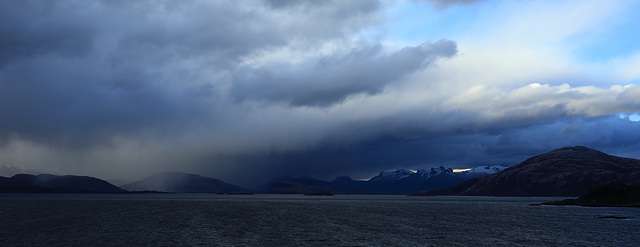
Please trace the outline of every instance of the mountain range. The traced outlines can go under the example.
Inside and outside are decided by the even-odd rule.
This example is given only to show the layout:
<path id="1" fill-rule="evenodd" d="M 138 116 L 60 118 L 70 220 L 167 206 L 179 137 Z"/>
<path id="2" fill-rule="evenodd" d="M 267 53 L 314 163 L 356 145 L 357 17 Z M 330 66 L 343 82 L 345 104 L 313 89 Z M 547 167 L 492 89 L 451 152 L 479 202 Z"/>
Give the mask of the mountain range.
<path id="1" fill-rule="evenodd" d="M 159 192 L 182 193 L 251 193 L 250 190 L 215 179 L 194 174 L 175 172 L 166 172 L 152 175 L 140 181 L 128 184 L 118 187 L 106 181 L 97 178 L 85 176 L 74 176 L 70 175 L 60 176 L 48 174 L 30 175 L 32 174 L 17 174 L 10 177 L 4 177 L 0 176 L 0 193 L 133 193 L 155 193 Z"/>
<path id="2" fill-rule="evenodd" d="M 472 178 L 487 176 L 501 171 L 507 167 L 503 166 L 481 166 L 460 172 L 454 172 L 453 169 L 441 166 L 437 168 L 423 169 L 415 171 L 404 169 L 400 169 L 393 171 L 385 171 L 381 172 L 376 176 L 368 180 L 354 180 L 347 176 L 338 177 L 331 181 L 324 181 L 309 176 L 280 178 L 264 186 L 265 193 L 278 194 L 300 194 L 323 193 L 356 194 L 402 194 L 415 193 L 423 190 L 447 188 L 461 183 Z"/>
<path id="3" fill-rule="evenodd" d="M 572 197 L 582 195 L 591 187 L 604 182 L 618 182 L 628 184 L 640 183 L 640 160 L 609 155 L 596 150 L 581 146 L 562 148 L 543 154 L 532 157 L 515 166 L 508 168 L 501 172 L 486 177 L 471 179 L 451 188 L 424 191 L 416 195 L 464 195 L 499 196 L 557 196 Z"/>
<path id="4" fill-rule="evenodd" d="M 585 193 L 590 187 L 605 182 L 616 182 L 626 184 L 640 184 L 640 160 L 609 155 L 587 147 L 577 146 L 562 148 L 532 157 L 512 167 L 496 166 L 482 166 L 456 172 L 449 168 L 442 167 L 417 170 L 400 169 L 393 171 L 384 171 L 369 180 L 354 180 L 347 176 L 338 177 L 331 181 L 324 181 L 309 176 L 281 178 L 266 184 L 256 192 L 262 193 L 317 194 L 393 194 L 503 196 L 551 196 L 574 197 Z M 129 193 L 128 191 L 148 191 L 186 193 L 251 193 L 250 190 L 213 178 L 192 174 L 176 172 L 167 172 L 152 175 L 140 181 L 124 185 L 120 188 L 100 179 L 86 176 L 61 176 L 46 174 L 35 175 L 25 174 L 17 174 L 10 177 L 0 177 L 0 192 L 18 193 L 22 192 L 41 193 Z M 0 172 L 4 169 L 9 174 L 22 171 L 17 167 L 1 166 Z"/>

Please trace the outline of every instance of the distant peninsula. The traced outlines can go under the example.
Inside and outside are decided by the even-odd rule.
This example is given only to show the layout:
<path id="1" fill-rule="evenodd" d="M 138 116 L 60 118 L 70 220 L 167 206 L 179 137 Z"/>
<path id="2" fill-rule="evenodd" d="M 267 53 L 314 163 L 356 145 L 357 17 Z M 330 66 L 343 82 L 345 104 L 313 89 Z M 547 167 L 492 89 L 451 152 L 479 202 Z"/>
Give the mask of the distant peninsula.
<path id="1" fill-rule="evenodd" d="M 25 174 L 18 174 L 9 178 L 5 177 L 0 177 L 0 192 L 5 193 L 128 193 L 128 192 L 103 180 L 97 178 L 85 176 L 75 176 L 69 175 L 61 176 L 46 174 L 35 175 Z"/>
<path id="2" fill-rule="evenodd" d="M 608 182 L 591 187 L 585 194 L 576 199 L 569 199 L 558 201 L 543 203 L 541 205 L 577 205 L 582 206 L 605 207 L 640 207 L 640 184 L 628 184 L 616 182 Z"/>

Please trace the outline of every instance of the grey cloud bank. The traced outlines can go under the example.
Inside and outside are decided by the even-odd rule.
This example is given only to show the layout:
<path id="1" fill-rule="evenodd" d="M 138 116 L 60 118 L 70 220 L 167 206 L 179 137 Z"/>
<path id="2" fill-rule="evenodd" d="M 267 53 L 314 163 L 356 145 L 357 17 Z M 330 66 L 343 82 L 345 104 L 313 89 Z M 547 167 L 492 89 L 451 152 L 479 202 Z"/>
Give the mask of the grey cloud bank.
<path id="1" fill-rule="evenodd" d="M 0 6 L 0 99 L 0 163 L 10 163 L 38 170 L 112 178 L 138 179 L 154 172 L 173 170 L 199 173 L 244 185 L 252 185 L 278 176 L 312 175 L 324 178 L 340 175 L 351 175 L 357 178 L 369 177 L 381 170 L 400 168 L 422 168 L 446 164 L 456 167 L 484 164 L 513 164 L 528 156 L 563 146 L 584 145 L 614 154 L 638 157 L 638 123 L 611 114 L 640 111 L 637 85 L 606 88 L 540 84 L 510 88 L 472 85 L 473 81 L 464 81 L 461 89 L 424 71 L 439 70 L 439 63 L 460 57 L 456 41 L 444 38 L 415 45 L 392 45 L 360 33 L 377 29 L 384 20 L 383 3 L 376 1 L 262 1 L 1 1 Z"/>
<path id="2" fill-rule="evenodd" d="M 429 42 L 413 47 L 406 47 L 386 55 L 381 55 L 382 51 L 380 45 L 351 50 L 347 55 L 322 57 L 314 61 L 309 61 L 304 64 L 289 66 L 282 64 L 275 64 L 270 68 L 260 68 L 241 72 L 235 81 L 232 91 L 240 99 L 281 101 L 296 106 L 327 106 L 341 102 L 350 95 L 364 93 L 369 95 L 379 93 L 386 85 L 395 81 L 407 74 L 428 66 L 438 58 L 447 58 L 456 54 L 456 46 L 454 42 L 446 40 L 441 40 L 433 43 Z"/>

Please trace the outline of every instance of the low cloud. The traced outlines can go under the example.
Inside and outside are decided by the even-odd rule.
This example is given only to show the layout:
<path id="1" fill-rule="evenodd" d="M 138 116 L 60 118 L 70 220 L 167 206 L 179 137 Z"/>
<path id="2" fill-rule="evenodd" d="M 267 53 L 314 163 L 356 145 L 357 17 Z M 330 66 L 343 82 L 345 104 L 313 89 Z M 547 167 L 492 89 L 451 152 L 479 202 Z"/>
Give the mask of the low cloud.
<path id="1" fill-rule="evenodd" d="M 472 112 L 482 112 L 481 117 L 488 121 L 508 119 L 522 119 L 526 122 L 540 118 L 545 119 L 567 116 L 587 116 L 592 117 L 615 114 L 622 112 L 640 112 L 640 106 L 640 92 L 640 87 L 633 84 L 622 86 L 613 86 L 609 88 L 599 88 L 591 86 L 573 87 L 567 84 L 553 86 L 546 84 L 533 83 L 526 86 L 510 90 L 502 90 L 498 88 L 491 88 L 481 85 L 474 86 L 460 93 L 443 103 L 444 107 L 453 110 L 462 110 Z"/>
<path id="2" fill-rule="evenodd" d="M 418 46 L 408 47 L 386 54 L 380 45 L 355 49 L 347 54 L 324 57 L 294 65 L 284 64 L 274 64 L 251 70 L 241 71 L 235 79 L 232 91 L 240 100 L 264 100 L 288 103 L 295 106 L 326 106 L 342 102 L 348 96 L 361 93 L 371 95 L 379 93 L 386 85 L 395 81 L 408 74 L 424 68 L 440 58 L 448 58 L 456 55 L 456 44 L 448 40 L 441 40 L 436 42 L 427 42 Z"/>

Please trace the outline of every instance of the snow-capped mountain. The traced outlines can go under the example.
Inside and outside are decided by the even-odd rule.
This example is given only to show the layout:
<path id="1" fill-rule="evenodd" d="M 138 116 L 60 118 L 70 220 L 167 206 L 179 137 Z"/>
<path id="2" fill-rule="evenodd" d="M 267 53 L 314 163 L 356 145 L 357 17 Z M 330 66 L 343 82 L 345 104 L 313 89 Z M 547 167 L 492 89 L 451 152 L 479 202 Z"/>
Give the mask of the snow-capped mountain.
<path id="1" fill-rule="evenodd" d="M 439 168 L 422 169 L 416 171 L 416 174 L 419 175 L 424 178 L 428 178 L 437 176 L 443 174 L 451 174 L 453 173 L 453 169 L 449 168 L 446 168 L 442 166 L 437 167 Z"/>
<path id="2" fill-rule="evenodd" d="M 441 175 L 445 175 L 461 177 L 478 177 L 487 176 L 504 170 L 508 166 L 479 166 L 472 168 L 466 169 L 462 169 L 465 170 L 460 172 L 456 172 L 451 168 L 447 168 L 440 166 L 436 168 L 420 169 L 416 171 L 407 169 L 400 169 L 393 171 L 383 171 L 373 178 L 369 179 L 369 181 L 389 181 L 400 180 L 408 178 L 413 175 L 419 176 L 425 179 L 427 179 Z"/>
<path id="3" fill-rule="evenodd" d="M 371 178 L 370 181 L 383 181 L 398 180 L 402 179 L 407 178 L 411 175 L 415 174 L 415 172 L 410 170 L 404 169 L 397 169 L 399 170 L 391 171 L 384 171 L 380 172 L 378 176 Z"/>
<path id="4" fill-rule="evenodd" d="M 479 167 L 472 168 L 469 170 L 461 172 L 460 173 L 471 175 L 480 175 L 484 176 L 494 174 L 500 172 L 506 168 L 508 167 L 506 166 L 477 166 Z"/>

